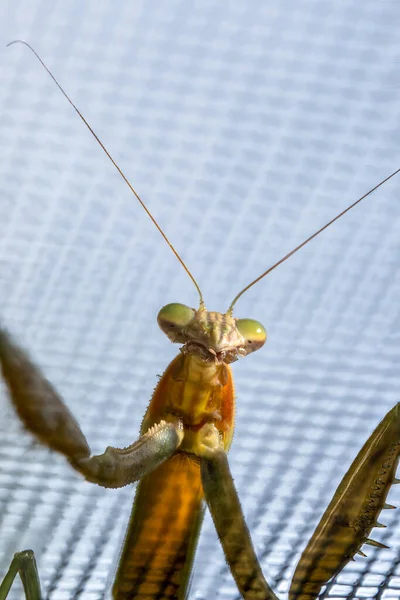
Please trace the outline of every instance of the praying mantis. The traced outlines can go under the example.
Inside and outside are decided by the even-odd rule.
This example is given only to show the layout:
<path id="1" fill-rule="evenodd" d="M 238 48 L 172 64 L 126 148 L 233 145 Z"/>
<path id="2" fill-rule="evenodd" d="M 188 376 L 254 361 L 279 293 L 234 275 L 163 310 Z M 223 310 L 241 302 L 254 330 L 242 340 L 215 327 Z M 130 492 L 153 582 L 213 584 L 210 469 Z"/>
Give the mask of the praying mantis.
<path id="1" fill-rule="evenodd" d="M 196 541 L 202 518 L 203 493 L 209 507 L 229 565 L 242 596 L 247 600 L 276 597 L 266 581 L 257 560 L 236 493 L 226 457 L 233 435 L 233 383 L 229 364 L 262 347 L 267 337 L 262 324 L 249 319 L 234 319 L 232 310 L 242 294 L 360 202 L 374 190 L 364 195 L 245 287 L 233 300 L 225 313 L 208 312 L 196 281 L 174 248 L 99 140 L 95 136 L 185 269 L 199 293 L 199 308 L 194 309 L 181 304 L 170 304 L 159 310 L 158 323 L 170 340 L 182 344 L 181 354 L 171 363 L 158 385 L 144 419 L 139 441 L 122 450 L 109 447 L 103 455 L 91 456 L 86 440 L 77 423 L 56 392 L 27 354 L 3 327 L 0 337 L 0 358 L 4 377 L 13 403 L 24 425 L 45 445 L 65 455 L 73 467 L 91 481 L 107 487 L 119 487 L 140 479 L 130 530 L 127 537 L 114 587 L 114 598 L 186 598 Z M 386 416 L 362 449 L 339 488 L 301 559 L 294 576 L 290 598 L 314 599 L 324 584 L 338 572 L 367 539 L 381 509 L 385 507 L 386 495 L 395 478 L 399 439 L 399 416 L 397 405 Z M 16 571 L 21 573 L 28 599 L 33 600 L 41 596 L 32 554 L 23 551 L 16 558 L 0 590 L 0 597 L 5 597 Z M 398 170 L 377 186 L 395 175 Z"/>

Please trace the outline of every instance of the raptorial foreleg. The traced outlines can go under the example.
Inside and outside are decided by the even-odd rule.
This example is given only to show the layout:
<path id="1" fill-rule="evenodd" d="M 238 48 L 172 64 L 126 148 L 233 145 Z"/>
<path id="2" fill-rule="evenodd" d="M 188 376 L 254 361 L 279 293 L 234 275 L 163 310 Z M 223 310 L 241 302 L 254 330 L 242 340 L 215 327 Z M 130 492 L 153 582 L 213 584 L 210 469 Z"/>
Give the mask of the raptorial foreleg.
<path id="1" fill-rule="evenodd" d="M 9 391 L 12 402 L 23 424 L 42 444 L 65 455 L 71 465 L 88 480 L 104 487 L 122 487 L 139 479 L 156 468 L 160 464 L 174 453 L 181 443 L 184 435 L 182 426 L 178 420 L 171 422 L 162 421 L 152 427 L 135 442 L 125 449 L 108 447 L 102 455 L 90 456 L 90 449 L 86 439 L 77 421 L 53 386 L 45 377 L 41 370 L 30 358 L 27 352 L 18 345 L 7 331 L 0 327 L 0 363 L 4 379 Z"/>
<path id="2" fill-rule="evenodd" d="M 294 574 L 289 593 L 289 600 L 315 600 L 323 586 L 333 577 L 358 553 L 362 555 L 361 546 L 366 544 L 386 548 L 382 543 L 368 539 L 373 527 L 385 527 L 378 522 L 379 513 L 383 508 L 396 508 L 385 503 L 391 485 L 398 482 L 395 477 L 400 453 L 400 403 L 393 408 L 389 411 L 365 443 L 342 480 L 301 557 Z"/>
<path id="3" fill-rule="evenodd" d="M 227 456 L 221 444 L 216 443 L 216 435 L 212 437 L 211 433 L 207 432 L 201 458 L 201 477 L 206 501 L 210 511 L 230 569 L 244 600 L 279 600 L 266 581 L 255 552 L 249 531 L 247 527 L 234 483 L 229 467 Z"/>

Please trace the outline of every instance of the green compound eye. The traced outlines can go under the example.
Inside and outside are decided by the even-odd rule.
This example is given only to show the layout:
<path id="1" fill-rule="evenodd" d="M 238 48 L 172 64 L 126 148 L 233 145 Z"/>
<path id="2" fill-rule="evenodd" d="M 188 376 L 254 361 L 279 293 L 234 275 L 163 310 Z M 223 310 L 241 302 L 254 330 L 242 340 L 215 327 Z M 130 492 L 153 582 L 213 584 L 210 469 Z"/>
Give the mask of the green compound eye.
<path id="1" fill-rule="evenodd" d="M 259 322 L 255 320 L 251 319 L 236 319 L 236 326 L 239 332 L 245 339 L 245 343 L 247 347 L 249 352 L 257 350 L 263 346 L 267 338 L 267 333 L 263 325 Z"/>
<path id="2" fill-rule="evenodd" d="M 157 320 L 160 327 L 167 335 L 171 331 L 178 332 L 184 327 L 192 321 L 195 315 L 195 310 L 185 305 L 177 303 L 172 303 L 163 307 L 158 314 Z"/>

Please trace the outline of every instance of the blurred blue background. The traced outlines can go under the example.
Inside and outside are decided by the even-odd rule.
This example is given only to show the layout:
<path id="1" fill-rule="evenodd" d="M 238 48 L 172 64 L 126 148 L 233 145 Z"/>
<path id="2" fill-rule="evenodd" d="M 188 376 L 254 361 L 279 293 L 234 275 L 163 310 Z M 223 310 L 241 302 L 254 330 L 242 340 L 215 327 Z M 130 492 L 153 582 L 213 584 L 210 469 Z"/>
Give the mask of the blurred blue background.
<path id="1" fill-rule="evenodd" d="M 161 305 L 175 301 L 197 306 L 195 289 L 133 196 L 33 55 L 23 46 L 4 47 L 8 41 L 21 37 L 36 48 L 102 139 L 198 279 L 209 309 L 225 311 L 234 295 L 253 278 L 400 165 L 400 4 L 395 0 L 304 0 L 231 2 L 170 0 L 145 2 L 14 0 L 0 6 L 0 317 L 36 357 L 79 419 L 96 454 L 109 445 L 124 447 L 136 438 L 142 415 L 160 374 L 177 351 L 157 328 L 156 315 Z M 346 469 L 375 425 L 398 400 L 400 347 L 400 176 L 388 184 L 246 294 L 237 304 L 236 315 L 262 320 L 270 336 L 263 350 L 233 365 L 237 388 L 237 427 L 230 456 L 231 466 L 255 545 L 268 580 L 281 598 L 285 598 L 293 568 Z M 64 459 L 38 447 L 20 427 L 2 389 L 0 433 L 0 573 L 5 572 L 15 550 L 34 548 L 47 597 L 103 599 L 130 511 L 133 489 L 104 490 L 84 482 L 68 468 Z M 357 557 L 328 588 L 326 596 L 400 598 L 400 525 L 397 511 L 387 511 L 380 519 L 390 526 L 373 534 L 391 550 L 367 549 L 368 559 Z M 208 515 L 199 547 L 190 599 L 239 597 Z M 400 504 L 399 490 L 393 489 L 389 501 Z"/>

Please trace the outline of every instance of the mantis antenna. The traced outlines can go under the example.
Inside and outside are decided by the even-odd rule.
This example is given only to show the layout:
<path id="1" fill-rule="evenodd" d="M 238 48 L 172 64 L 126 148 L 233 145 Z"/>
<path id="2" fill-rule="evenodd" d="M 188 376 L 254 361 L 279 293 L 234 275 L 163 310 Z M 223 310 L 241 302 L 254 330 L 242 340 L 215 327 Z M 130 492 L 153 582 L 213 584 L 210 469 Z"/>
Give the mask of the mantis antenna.
<path id="1" fill-rule="evenodd" d="M 200 303 L 200 309 L 204 308 L 204 302 L 201 290 L 194 277 L 177 251 L 131 184 L 125 175 L 87 121 L 54 76 L 36 51 L 26 42 L 22 40 L 15 40 L 6 45 L 7 47 L 19 42 L 29 48 L 39 61 L 62 93 L 94 137 L 127 185 L 162 236 L 194 284 L 199 295 Z M 400 172 L 399 168 L 375 186 L 332 219 L 284 256 L 241 290 L 234 298 L 229 307 L 226 313 L 231 314 L 234 306 L 241 296 L 253 286 L 296 253 L 297 252 L 363 200 Z"/>
<path id="2" fill-rule="evenodd" d="M 236 295 L 229 307 L 227 313 L 231 315 L 234 306 L 240 297 L 248 290 L 276 268 L 287 260 L 321 233 L 367 197 L 400 172 L 400 168 L 399 168 L 388 176 L 353 203 L 328 222 L 305 240 L 293 249 L 245 287 Z"/>
<path id="3" fill-rule="evenodd" d="M 204 302 L 201 290 L 197 282 L 191 272 L 154 217 L 131 184 L 123 172 L 85 118 L 54 76 L 36 51 L 28 43 L 23 40 L 15 40 L 7 44 L 7 47 L 19 43 L 24 45 L 29 48 L 36 57 L 46 71 L 83 122 L 89 130 L 107 156 L 149 217 L 168 245 L 194 284 L 199 295 L 200 304 L 200 308 L 204 308 Z"/>

